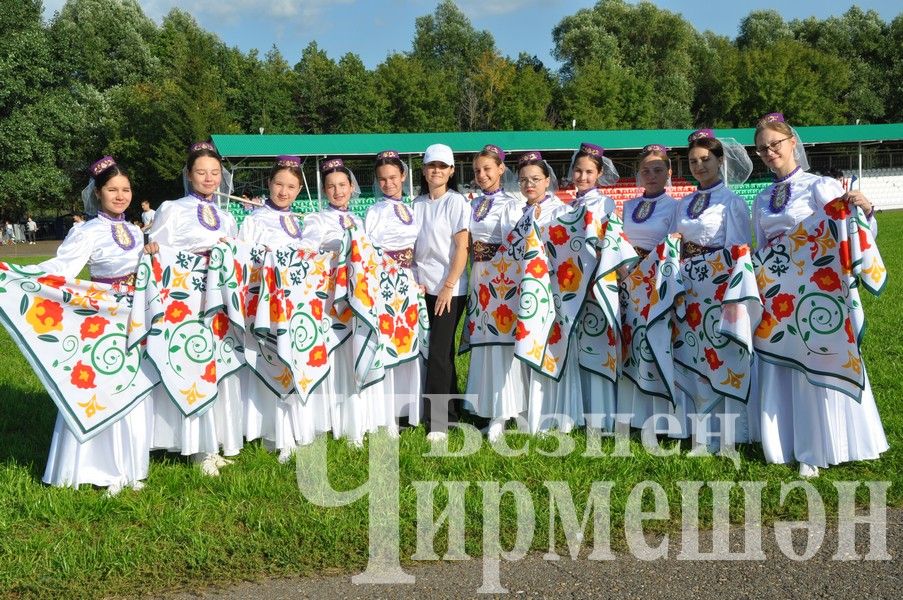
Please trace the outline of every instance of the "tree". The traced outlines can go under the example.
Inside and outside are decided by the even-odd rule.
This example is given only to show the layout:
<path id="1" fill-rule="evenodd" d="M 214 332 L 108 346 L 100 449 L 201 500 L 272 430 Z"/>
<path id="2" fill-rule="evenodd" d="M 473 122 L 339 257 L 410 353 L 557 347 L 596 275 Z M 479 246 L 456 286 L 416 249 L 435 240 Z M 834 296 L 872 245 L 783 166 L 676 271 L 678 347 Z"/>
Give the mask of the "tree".
<path id="1" fill-rule="evenodd" d="M 456 110 L 458 94 L 454 82 L 442 71 L 425 67 L 418 59 L 397 53 L 391 55 L 377 67 L 375 74 L 378 88 L 387 102 L 387 114 L 388 132 L 427 132 L 454 131 L 457 127 Z"/>
<path id="2" fill-rule="evenodd" d="M 375 74 L 367 70 L 359 56 L 348 52 L 338 62 L 338 76 L 334 101 L 335 118 L 334 131 L 338 133 L 372 133 L 384 131 L 387 124 L 388 101 L 377 89 Z"/>
<path id="3" fill-rule="evenodd" d="M 486 52 L 492 53 L 496 50 L 494 40 L 490 32 L 475 30 L 471 22 L 452 0 L 441 0 L 433 14 L 416 18 L 415 34 L 411 56 L 427 67 L 447 69 L 459 82 L 463 80 L 467 72 Z"/>
<path id="4" fill-rule="evenodd" d="M 294 100 L 296 107 L 296 124 L 298 132 L 315 134 L 332 132 L 334 122 L 335 82 L 338 75 L 337 65 L 315 42 L 311 42 L 302 52 L 301 60 L 293 67 L 296 75 L 295 82 Z"/>
<path id="5" fill-rule="evenodd" d="M 753 11 L 741 21 L 739 28 L 739 34 L 736 41 L 738 47 L 742 49 L 747 48 L 762 48 L 770 46 L 782 40 L 788 40 L 793 38 L 793 32 L 778 11 L 769 9 Z"/>

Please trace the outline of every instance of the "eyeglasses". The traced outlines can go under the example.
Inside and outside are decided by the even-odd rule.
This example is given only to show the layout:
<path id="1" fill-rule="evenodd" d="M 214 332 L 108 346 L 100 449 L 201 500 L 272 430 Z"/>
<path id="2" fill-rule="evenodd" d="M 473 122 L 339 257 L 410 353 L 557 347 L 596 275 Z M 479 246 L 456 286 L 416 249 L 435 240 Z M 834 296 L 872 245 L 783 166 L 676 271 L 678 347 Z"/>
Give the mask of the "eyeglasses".
<path id="1" fill-rule="evenodd" d="M 763 156 L 770 150 L 771 152 L 778 153 L 780 147 L 783 142 L 789 140 L 792 136 L 772 142 L 768 144 L 756 147 L 755 151 L 759 156 Z"/>
<path id="2" fill-rule="evenodd" d="M 540 177 L 533 177 L 531 178 L 521 178 L 518 180 L 520 185 L 523 186 L 531 185 L 535 186 L 545 179 Z"/>

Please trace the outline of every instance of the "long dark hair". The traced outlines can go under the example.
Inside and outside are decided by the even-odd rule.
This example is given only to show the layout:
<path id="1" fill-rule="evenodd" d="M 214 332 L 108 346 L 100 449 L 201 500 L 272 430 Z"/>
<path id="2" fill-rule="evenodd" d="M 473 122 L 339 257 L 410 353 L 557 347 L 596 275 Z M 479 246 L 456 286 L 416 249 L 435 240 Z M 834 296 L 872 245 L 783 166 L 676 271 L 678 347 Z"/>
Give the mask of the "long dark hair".
<path id="1" fill-rule="evenodd" d="M 112 164 L 112 165 L 93 177 L 96 190 L 99 195 L 99 190 L 112 178 L 120 175 L 126 177 L 130 182 L 130 177 L 125 167 L 117 163 Z"/>

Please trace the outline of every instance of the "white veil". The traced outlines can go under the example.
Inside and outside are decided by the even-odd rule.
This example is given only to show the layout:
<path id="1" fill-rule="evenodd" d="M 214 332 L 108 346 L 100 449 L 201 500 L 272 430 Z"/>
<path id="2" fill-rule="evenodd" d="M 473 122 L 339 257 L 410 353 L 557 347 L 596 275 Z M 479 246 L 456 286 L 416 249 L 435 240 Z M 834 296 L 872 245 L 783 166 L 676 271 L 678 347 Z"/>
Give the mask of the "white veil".
<path id="1" fill-rule="evenodd" d="M 409 186 L 414 184 L 409 180 L 410 174 L 407 165 L 396 150 L 387 150 L 379 153 L 376 159 L 377 161 L 386 158 L 393 158 L 398 159 L 401 164 L 403 177 L 402 192 L 402 199 L 405 196 L 404 189 L 406 185 Z M 373 181 L 373 186 L 372 188 L 375 202 L 381 200 L 384 196 L 377 180 L 377 168 L 374 168 Z"/>
<path id="2" fill-rule="evenodd" d="M 615 184 L 619 179 L 619 175 L 617 170 L 612 161 L 602 153 L 602 149 L 597 146 L 591 146 L 600 150 L 600 154 L 594 154 L 594 157 L 599 158 L 603 164 L 603 168 L 597 180 L 597 185 L 604 186 L 610 186 Z M 572 155 L 567 173 L 566 180 L 571 183 L 574 183 L 573 173 L 574 165 L 579 154 L 586 144 L 582 144 Z"/>
<path id="3" fill-rule="evenodd" d="M 321 210 L 329 204 L 325 192 L 325 178 L 329 173 L 337 171 L 345 172 L 349 175 L 352 187 L 351 199 L 358 198 L 361 194 L 361 189 L 353 172 L 344 165 L 343 159 L 339 158 L 329 158 L 320 163 L 319 167 L 318 188 L 318 193 L 319 205 Z"/>

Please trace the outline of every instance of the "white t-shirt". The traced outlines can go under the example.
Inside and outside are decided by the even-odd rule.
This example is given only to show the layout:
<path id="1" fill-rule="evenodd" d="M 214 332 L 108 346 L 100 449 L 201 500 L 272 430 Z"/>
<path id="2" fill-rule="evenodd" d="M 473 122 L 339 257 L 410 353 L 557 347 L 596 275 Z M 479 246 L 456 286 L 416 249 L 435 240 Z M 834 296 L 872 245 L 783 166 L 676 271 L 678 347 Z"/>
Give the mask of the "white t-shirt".
<path id="1" fill-rule="evenodd" d="M 26 225 L 27 225 L 27 231 L 31 232 L 35 232 L 37 229 L 37 225 L 35 221 L 29 218 Z"/>
<path id="2" fill-rule="evenodd" d="M 142 212 L 141 216 L 143 224 L 146 227 L 151 224 L 154 218 L 156 212 L 152 209 L 148 209 L 147 211 Z"/>
<path id="3" fill-rule="evenodd" d="M 471 206 L 464 196 L 454 191 L 449 191 L 436 199 L 431 199 L 427 193 L 416 197 L 413 206 L 416 220 L 420 223 L 420 228 L 415 244 L 414 260 L 418 275 L 419 282 L 426 287 L 427 294 L 437 295 L 441 292 L 447 279 L 456 249 L 454 238 L 455 234 L 468 230 L 470 224 Z M 467 274 L 465 269 L 458 278 L 456 286 L 452 291 L 454 296 L 461 296 L 467 293 Z"/>

